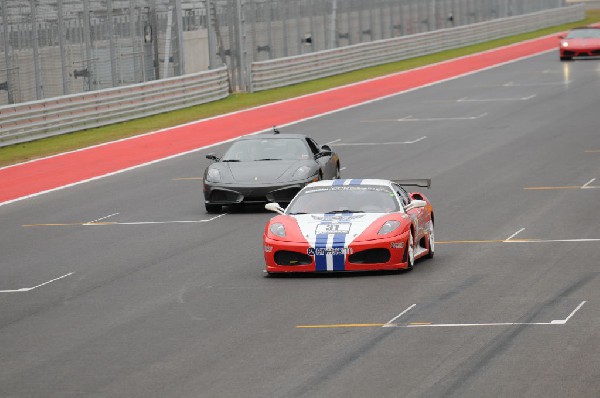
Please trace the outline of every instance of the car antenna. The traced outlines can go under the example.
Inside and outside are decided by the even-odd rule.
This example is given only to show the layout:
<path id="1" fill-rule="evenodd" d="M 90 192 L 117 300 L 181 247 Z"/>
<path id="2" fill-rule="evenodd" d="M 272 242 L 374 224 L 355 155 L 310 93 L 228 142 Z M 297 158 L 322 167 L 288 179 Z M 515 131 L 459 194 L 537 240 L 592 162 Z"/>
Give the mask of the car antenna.
<path id="1" fill-rule="evenodd" d="M 273 134 L 280 134 L 280 132 L 275 125 L 274 127 L 273 125 Z"/>

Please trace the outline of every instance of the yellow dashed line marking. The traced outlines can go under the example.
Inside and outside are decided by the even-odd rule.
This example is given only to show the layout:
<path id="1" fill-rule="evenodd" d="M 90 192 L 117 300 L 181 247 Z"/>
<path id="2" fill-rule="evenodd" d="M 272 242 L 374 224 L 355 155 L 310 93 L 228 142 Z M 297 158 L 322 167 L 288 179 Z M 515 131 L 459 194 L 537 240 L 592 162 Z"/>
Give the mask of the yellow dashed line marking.
<path id="1" fill-rule="evenodd" d="M 386 325 L 387 324 L 379 323 L 377 324 L 336 324 L 314 325 L 301 325 L 295 327 L 297 328 L 339 328 L 360 327 L 382 327 Z"/>
<path id="2" fill-rule="evenodd" d="M 31 224 L 21 225 L 24 227 L 29 227 L 48 226 L 82 226 L 103 225 L 114 225 L 118 223 L 114 222 L 87 222 L 85 223 L 59 223 L 37 224 Z"/>
<path id="3" fill-rule="evenodd" d="M 548 187 L 525 187 L 524 190 L 552 190 L 571 189 L 581 189 L 581 186 L 562 186 L 552 187 L 546 186 Z"/>

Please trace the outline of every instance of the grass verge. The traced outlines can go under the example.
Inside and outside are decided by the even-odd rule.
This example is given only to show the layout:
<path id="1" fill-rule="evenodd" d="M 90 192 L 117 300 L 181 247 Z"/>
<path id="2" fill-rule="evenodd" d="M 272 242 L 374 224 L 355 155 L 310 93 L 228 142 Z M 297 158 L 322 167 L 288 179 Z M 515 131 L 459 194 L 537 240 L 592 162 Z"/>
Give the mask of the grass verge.
<path id="1" fill-rule="evenodd" d="M 226 99 L 166 113 L 111 125 L 4 147 L 0 147 L 0 167 L 38 158 L 145 133 L 239 110 L 266 104 L 360 81 L 422 66 L 503 46 L 567 30 L 573 27 L 600 22 L 600 10 L 588 10 L 585 20 L 495 40 L 488 42 L 411 59 L 377 66 L 294 85 L 251 94 L 245 93 L 232 94 Z"/>

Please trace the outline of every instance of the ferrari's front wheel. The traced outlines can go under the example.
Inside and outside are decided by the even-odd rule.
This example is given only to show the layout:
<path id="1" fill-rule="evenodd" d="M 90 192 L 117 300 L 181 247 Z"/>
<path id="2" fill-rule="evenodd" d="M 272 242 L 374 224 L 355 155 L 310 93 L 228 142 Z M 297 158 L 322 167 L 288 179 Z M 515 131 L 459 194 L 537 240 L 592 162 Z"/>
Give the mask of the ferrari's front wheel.
<path id="1" fill-rule="evenodd" d="M 415 259 L 414 254 L 414 242 L 413 238 L 412 231 L 409 233 L 409 237 L 407 241 L 407 249 L 408 253 L 407 258 L 407 270 L 412 270 L 414 266 Z"/>
<path id="2" fill-rule="evenodd" d="M 428 242 L 428 249 L 427 258 L 431 259 L 432 258 L 434 257 L 435 247 L 434 228 L 432 223 L 429 233 Z"/>

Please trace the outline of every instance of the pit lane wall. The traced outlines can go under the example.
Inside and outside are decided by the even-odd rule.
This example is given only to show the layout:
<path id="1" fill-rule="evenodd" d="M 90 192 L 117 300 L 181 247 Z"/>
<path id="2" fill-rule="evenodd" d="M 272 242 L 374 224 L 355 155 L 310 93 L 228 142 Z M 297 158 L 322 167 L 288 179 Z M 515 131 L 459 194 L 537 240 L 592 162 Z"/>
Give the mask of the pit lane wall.
<path id="1" fill-rule="evenodd" d="M 99 127 L 209 102 L 228 97 L 230 90 L 230 81 L 226 66 L 209 71 L 133 85 L 4 106 L 0 106 L 0 147 L 90 128 Z M 415 57 L 492 40 L 498 38 L 585 19 L 585 5 L 578 4 L 534 13 L 384 40 L 269 61 L 253 62 L 248 68 L 249 92 L 260 91 L 330 76 L 362 68 Z"/>
<path id="2" fill-rule="evenodd" d="M 475 44 L 512 35 L 524 33 L 548 27 L 577 21 L 585 18 L 585 7 L 582 3 L 576 5 L 478 23 L 367 43 L 302 55 L 252 63 L 249 76 L 250 84 L 249 91 L 255 92 L 289 85 L 334 75 L 363 68 L 402 60 Z"/>

